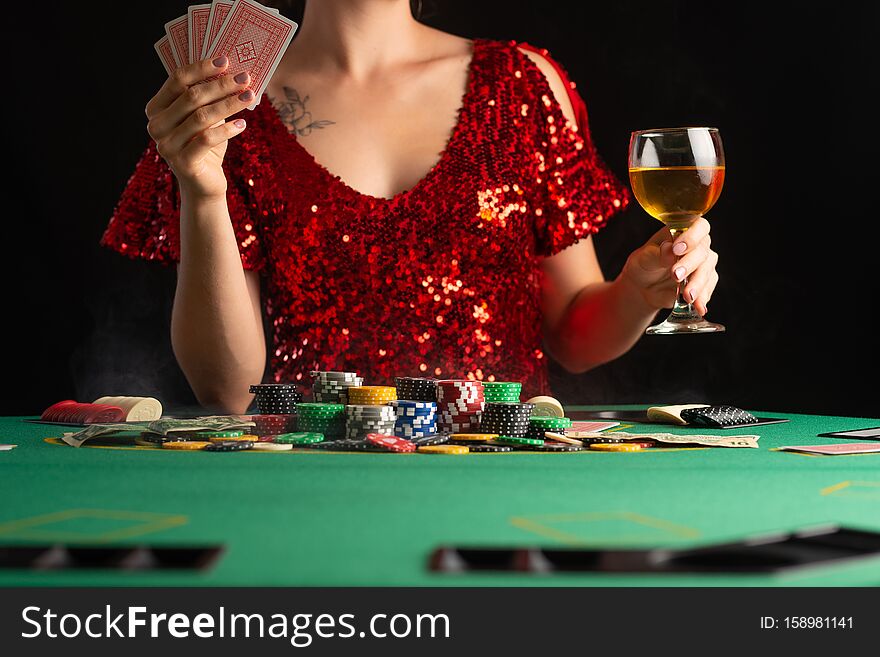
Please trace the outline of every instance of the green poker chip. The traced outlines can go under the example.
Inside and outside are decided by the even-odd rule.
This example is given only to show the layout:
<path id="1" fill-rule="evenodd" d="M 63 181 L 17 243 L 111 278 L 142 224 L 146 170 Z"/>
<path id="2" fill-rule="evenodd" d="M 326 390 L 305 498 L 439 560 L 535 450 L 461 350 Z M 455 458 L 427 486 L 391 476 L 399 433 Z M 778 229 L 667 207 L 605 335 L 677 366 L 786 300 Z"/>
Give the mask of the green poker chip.
<path id="1" fill-rule="evenodd" d="M 533 416 L 528 420 L 532 426 L 537 428 L 541 428 L 546 430 L 570 428 L 572 424 L 572 419 L 565 417 L 537 416 Z"/>
<path id="2" fill-rule="evenodd" d="M 238 430 L 228 430 L 224 431 L 198 431 L 187 434 L 197 440 L 208 440 L 212 438 L 236 438 L 244 435 L 244 431 Z"/>
<path id="3" fill-rule="evenodd" d="M 542 446 L 545 441 L 540 439 L 526 438 L 527 437 L 510 436 L 500 435 L 491 442 L 494 443 L 523 446 Z"/>
<path id="4" fill-rule="evenodd" d="M 319 443 L 324 440 L 324 436 L 322 433 L 312 432 L 296 432 L 292 433 L 278 434 L 273 441 L 274 442 L 280 444 L 286 444 L 303 445 Z"/>

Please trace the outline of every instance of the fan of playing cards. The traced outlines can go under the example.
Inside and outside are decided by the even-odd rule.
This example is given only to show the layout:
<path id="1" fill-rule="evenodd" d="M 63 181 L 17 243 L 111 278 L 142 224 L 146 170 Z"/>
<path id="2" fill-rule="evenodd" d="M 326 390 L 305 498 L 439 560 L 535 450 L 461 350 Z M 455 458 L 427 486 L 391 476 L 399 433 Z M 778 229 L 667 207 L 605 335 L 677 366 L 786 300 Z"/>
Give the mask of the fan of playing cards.
<path id="1" fill-rule="evenodd" d="M 255 101 L 247 108 L 252 110 L 258 105 L 268 83 L 298 27 L 296 23 L 280 15 L 278 10 L 265 7 L 252 0 L 214 0 L 214 3 L 189 6 L 187 14 L 165 24 L 165 35 L 154 45 L 169 76 L 178 68 L 200 60 L 228 56 L 230 64 L 224 74 L 235 75 L 244 71 L 250 74 L 250 88 L 254 93 Z"/>

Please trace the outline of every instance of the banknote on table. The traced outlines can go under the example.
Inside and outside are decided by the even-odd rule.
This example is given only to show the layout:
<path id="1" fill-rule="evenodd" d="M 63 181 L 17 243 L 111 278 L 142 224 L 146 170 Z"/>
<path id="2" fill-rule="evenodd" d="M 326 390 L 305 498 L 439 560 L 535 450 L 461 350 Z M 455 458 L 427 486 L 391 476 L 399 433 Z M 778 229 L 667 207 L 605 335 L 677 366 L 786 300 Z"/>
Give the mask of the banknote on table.
<path id="1" fill-rule="evenodd" d="M 100 437 L 108 437 L 112 435 L 133 432 L 141 433 L 145 432 L 163 436 L 173 432 L 218 431 L 245 429 L 255 426 L 254 422 L 250 420 L 245 420 L 237 416 L 205 416 L 207 417 L 182 419 L 174 418 L 163 418 L 149 422 L 137 422 L 109 424 L 99 424 L 91 425 L 80 431 L 63 434 L 62 439 L 66 444 L 75 447 L 79 447 L 88 440 Z"/>
<path id="2" fill-rule="evenodd" d="M 644 440 L 652 440 L 660 443 L 682 445 L 695 444 L 712 447 L 747 448 L 758 448 L 759 435 L 700 435 L 696 434 L 680 435 L 665 433 L 632 433 L 621 431 L 599 433 L 595 432 L 576 432 L 566 432 L 566 436 L 577 439 L 588 438 L 606 438 L 613 437 L 627 441 Z"/>

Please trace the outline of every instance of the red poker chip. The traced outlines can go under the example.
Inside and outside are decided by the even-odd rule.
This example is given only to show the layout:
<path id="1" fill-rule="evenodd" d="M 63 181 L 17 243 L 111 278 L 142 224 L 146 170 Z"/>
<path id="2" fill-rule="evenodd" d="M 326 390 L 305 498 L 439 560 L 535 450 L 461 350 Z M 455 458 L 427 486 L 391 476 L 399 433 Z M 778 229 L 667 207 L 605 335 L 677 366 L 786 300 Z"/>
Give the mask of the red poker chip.
<path id="1" fill-rule="evenodd" d="M 413 452 L 416 448 L 415 444 L 410 441 L 389 434 L 371 433 L 366 434 L 366 440 L 372 444 L 379 446 L 394 452 L 404 453 L 405 452 Z"/>
<path id="2" fill-rule="evenodd" d="M 78 403 L 73 400 L 65 400 L 56 403 L 45 409 L 41 416 L 41 420 L 52 422 L 59 422 L 65 410 L 72 405 L 76 405 Z"/>

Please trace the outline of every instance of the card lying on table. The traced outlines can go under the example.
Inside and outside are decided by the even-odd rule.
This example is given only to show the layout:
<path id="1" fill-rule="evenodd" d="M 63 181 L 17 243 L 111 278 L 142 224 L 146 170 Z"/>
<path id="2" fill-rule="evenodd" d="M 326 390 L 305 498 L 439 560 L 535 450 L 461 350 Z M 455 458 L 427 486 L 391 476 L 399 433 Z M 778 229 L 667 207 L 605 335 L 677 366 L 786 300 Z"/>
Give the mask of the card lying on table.
<path id="1" fill-rule="evenodd" d="M 199 60 L 228 56 L 230 63 L 224 75 L 235 75 L 241 72 L 248 72 L 252 80 L 249 87 L 254 92 L 254 102 L 247 108 L 252 110 L 258 105 L 265 90 L 297 28 L 297 24 L 281 15 L 278 10 L 265 7 L 252 0 L 238 0 L 234 2 L 216 0 L 211 4 L 193 5 L 186 14 L 165 24 L 166 34 L 154 46 L 169 76 L 178 68 Z"/>
<path id="2" fill-rule="evenodd" d="M 847 443 L 819 445 L 784 446 L 777 449 L 784 451 L 794 451 L 813 454 L 828 455 L 862 454 L 871 453 L 880 453 L 880 442 L 876 443 L 863 443 Z"/>

